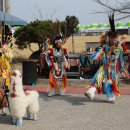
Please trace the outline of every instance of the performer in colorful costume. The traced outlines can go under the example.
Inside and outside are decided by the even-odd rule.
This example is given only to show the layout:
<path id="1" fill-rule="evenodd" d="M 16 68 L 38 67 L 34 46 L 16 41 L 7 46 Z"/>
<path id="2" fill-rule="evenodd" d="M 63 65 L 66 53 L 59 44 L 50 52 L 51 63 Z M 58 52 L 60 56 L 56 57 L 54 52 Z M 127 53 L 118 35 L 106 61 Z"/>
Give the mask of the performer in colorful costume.
<path id="1" fill-rule="evenodd" d="M 3 109 L 2 113 L 4 114 L 5 113 L 4 111 L 4 107 L 6 107 L 6 102 L 4 99 L 3 104 L 1 101 L 3 96 L 4 96 L 4 91 L 7 91 L 5 92 L 9 91 L 10 83 L 10 72 L 11 70 L 10 63 L 13 57 L 13 52 L 11 48 L 9 48 L 13 46 L 12 45 L 11 43 L 10 45 L 11 41 L 8 36 L 6 41 L 4 41 L 2 40 L 2 36 L 0 36 L 0 103 L 1 103 L 0 105 L 0 109 Z"/>
<path id="2" fill-rule="evenodd" d="M 49 68 L 50 66 L 49 82 L 49 91 L 48 96 L 52 96 L 56 94 L 63 95 L 64 95 L 65 90 L 66 86 L 66 79 L 67 81 L 66 74 L 66 69 L 69 69 L 69 55 L 66 48 L 63 48 L 62 45 L 64 43 L 64 39 L 63 38 L 59 33 L 55 38 L 54 40 L 53 47 L 48 50 L 45 55 L 46 55 L 46 60 L 48 64 Z"/>
<path id="3" fill-rule="evenodd" d="M 117 33 L 115 32 L 114 19 L 114 15 L 113 13 L 110 17 L 109 15 L 109 20 L 111 27 L 111 31 L 107 32 L 106 35 L 102 35 L 100 43 L 103 45 L 100 47 L 99 47 L 94 55 L 92 55 L 92 59 L 95 60 L 100 60 L 102 61 L 102 65 L 101 66 L 91 81 L 91 85 L 90 85 L 88 90 L 83 94 L 92 100 L 93 100 L 96 91 L 96 89 L 98 93 L 103 93 L 107 95 L 108 101 L 109 102 L 115 102 L 115 95 L 120 96 L 119 83 L 118 85 L 119 74 L 120 74 L 125 77 L 130 78 L 130 76 L 126 70 L 124 69 L 123 52 L 128 53 L 129 51 L 125 44 L 124 40 L 124 36 L 123 35 L 119 41 L 119 39 Z"/>

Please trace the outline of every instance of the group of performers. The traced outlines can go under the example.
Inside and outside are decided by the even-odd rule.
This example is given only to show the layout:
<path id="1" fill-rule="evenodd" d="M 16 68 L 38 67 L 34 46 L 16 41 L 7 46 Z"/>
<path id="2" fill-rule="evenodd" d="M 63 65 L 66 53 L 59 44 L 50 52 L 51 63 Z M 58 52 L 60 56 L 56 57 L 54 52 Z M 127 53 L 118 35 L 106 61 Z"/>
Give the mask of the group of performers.
<path id="1" fill-rule="evenodd" d="M 112 15 L 108 17 L 111 25 L 111 30 L 101 36 L 100 45 L 96 50 L 95 55 L 94 53 L 91 57 L 92 60 L 100 60 L 102 63 L 99 69 L 92 79 L 91 78 L 91 83 L 88 87 L 87 91 L 83 94 L 86 96 L 90 99 L 93 100 L 96 92 L 99 93 L 106 94 L 108 102 L 115 102 L 115 95 L 120 96 L 119 83 L 118 81 L 120 73 L 123 77 L 130 78 L 130 76 L 128 72 L 124 69 L 124 66 L 123 53 L 130 53 L 130 51 L 125 44 L 125 36 L 123 36 L 119 37 L 115 30 L 114 23 L 114 16 Z M 50 67 L 49 80 L 49 85 L 48 96 L 53 96 L 57 94 L 61 95 L 65 95 L 64 94 L 67 84 L 66 69 L 70 69 L 69 53 L 68 52 L 66 48 L 64 48 L 65 39 L 61 34 L 57 34 L 57 35 L 54 40 L 53 38 L 52 44 L 52 48 L 51 46 L 45 53 L 44 51 L 46 61 L 49 67 Z M 10 63 L 13 57 L 13 53 L 11 49 L 12 45 L 10 41 L 10 37 L 5 37 L 9 40 L 3 40 L 1 35 L 0 37 L 0 101 L 2 100 L 1 98 L 4 94 L 5 92 L 5 88 L 8 90 L 10 86 L 10 74 L 11 70 Z M 3 108 L 7 106 L 4 100 L 0 105 L 0 109 L 2 109 L 3 116 L 5 114 L 6 114 Z"/>
<path id="2" fill-rule="evenodd" d="M 107 96 L 107 101 L 110 102 L 114 103 L 115 101 L 115 95 L 120 96 L 119 84 L 118 80 L 120 75 L 126 78 L 130 78 L 130 77 L 129 73 L 125 70 L 124 65 L 123 53 L 130 53 L 130 51 L 127 46 L 126 47 L 125 40 L 126 36 L 124 35 L 119 37 L 115 29 L 114 20 L 114 14 L 113 14 L 109 16 L 109 20 L 111 28 L 107 33 L 101 36 L 100 45 L 96 50 L 96 51 L 91 57 L 92 60 L 96 60 L 98 61 L 100 60 L 102 64 L 97 72 L 91 80 L 91 84 L 89 85 L 87 91 L 83 94 L 87 97 L 92 100 L 94 99 L 96 91 L 98 93 L 106 94 Z M 51 69 L 50 68 L 49 83 L 49 91 L 48 96 L 52 96 L 58 93 L 58 94 L 63 95 L 66 87 L 66 69 L 70 69 L 68 54 L 67 49 L 63 48 L 62 45 L 64 42 L 61 36 L 59 34 L 54 40 L 54 42 L 53 47 L 49 49 L 46 53 L 46 60 Z"/>
<path id="3" fill-rule="evenodd" d="M 115 31 L 111 30 L 105 34 L 101 35 L 100 45 L 96 51 L 91 57 L 92 60 L 100 60 L 102 63 L 99 69 L 92 79 L 91 78 L 91 83 L 87 90 L 84 94 L 86 96 L 90 99 L 93 100 L 94 97 L 96 92 L 106 94 L 108 99 L 107 98 L 108 102 L 115 102 L 115 95 L 120 96 L 119 84 L 118 79 L 119 81 L 119 74 L 124 77 L 129 78 L 130 78 L 130 77 L 129 73 L 125 70 L 124 65 L 123 54 L 126 53 L 130 53 L 130 51 L 127 46 L 126 47 L 125 40 L 126 36 L 124 35 L 119 38 L 118 34 Z M 49 87 L 48 96 L 53 96 L 57 94 L 62 95 L 64 95 L 64 93 L 66 86 L 66 69 L 70 69 L 69 56 L 67 50 L 61 45 L 65 43 L 61 35 L 57 35 L 55 39 L 54 40 L 53 47 L 48 50 L 45 54 L 46 56 L 46 60 L 50 68 L 49 81 Z"/>

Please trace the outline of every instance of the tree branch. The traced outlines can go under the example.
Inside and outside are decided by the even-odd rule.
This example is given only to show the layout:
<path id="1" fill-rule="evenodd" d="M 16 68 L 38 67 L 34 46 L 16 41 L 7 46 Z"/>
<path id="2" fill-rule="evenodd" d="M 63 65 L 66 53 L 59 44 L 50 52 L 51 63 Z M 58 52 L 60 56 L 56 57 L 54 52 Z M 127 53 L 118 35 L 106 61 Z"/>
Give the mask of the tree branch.
<path id="1" fill-rule="evenodd" d="M 105 3 L 104 0 L 92 0 L 95 2 L 98 4 L 99 4 L 104 7 L 105 7 L 105 11 L 96 11 L 96 13 L 105 13 L 110 14 L 108 13 L 114 12 L 116 16 L 117 16 L 119 17 L 115 19 L 116 21 L 119 20 L 124 19 L 130 17 L 130 2 L 128 2 L 125 0 L 122 2 L 117 1 L 119 0 L 115 0 L 116 4 L 117 5 L 112 6 L 112 4 L 110 4 L 110 0 L 107 0 Z M 107 9 L 109 10 L 106 10 Z"/>
<path id="2" fill-rule="evenodd" d="M 111 11 L 118 12 L 126 14 L 130 14 L 130 2 L 122 3 L 118 2 L 119 5 L 120 3 L 120 6 L 114 7 L 113 8 L 110 4 L 109 6 L 108 4 L 108 0 L 107 1 L 106 3 L 104 3 L 100 0 L 94 0 L 95 2 L 111 10 Z"/>

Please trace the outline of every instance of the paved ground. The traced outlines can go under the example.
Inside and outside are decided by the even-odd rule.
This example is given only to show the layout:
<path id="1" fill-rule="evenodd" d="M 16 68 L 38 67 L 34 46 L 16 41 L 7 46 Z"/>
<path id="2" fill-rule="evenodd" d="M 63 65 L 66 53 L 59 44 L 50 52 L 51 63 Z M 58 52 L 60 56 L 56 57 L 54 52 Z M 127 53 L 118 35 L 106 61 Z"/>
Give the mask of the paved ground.
<path id="1" fill-rule="evenodd" d="M 78 79 L 69 79 L 68 82 L 68 88 L 65 96 L 61 96 L 47 97 L 47 93 L 48 80 L 44 79 L 38 79 L 37 84 L 37 86 L 24 86 L 25 89 L 37 89 L 40 93 L 41 91 L 39 100 L 40 106 L 40 110 L 38 114 L 40 120 L 36 121 L 31 121 L 24 119 L 24 123 L 22 127 L 17 128 L 19 127 L 13 126 L 11 125 L 10 116 L 8 115 L 4 117 L 0 115 L 0 130 L 130 130 L 130 84 L 127 82 L 120 82 L 121 88 L 121 93 L 126 95 L 120 95 L 122 96 L 116 98 L 116 102 L 115 104 L 107 103 L 106 100 L 106 96 L 102 95 L 96 95 L 96 96 L 94 101 L 90 101 L 82 94 L 85 90 L 89 80 L 84 80 L 82 81 Z"/>
<path id="2" fill-rule="evenodd" d="M 90 79 L 86 79 L 82 80 L 78 79 L 69 79 L 67 80 L 67 84 L 66 93 L 69 94 L 82 94 L 86 91 L 88 86 L 90 83 Z M 37 83 L 36 81 L 36 86 L 30 86 L 26 85 L 24 86 L 25 90 L 32 89 L 30 90 L 35 90 L 39 92 L 48 92 L 48 79 L 44 79 L 38 78 Z M 119 81 L 120 91 L 121 95 L 130 95 L 130 80 L 121 80 Z"/>
<path id="3" fill-rule="evenodd" d="M 36 121 L 31 121 L 24 119 L 24 123 L 22 127 L 19 128 L 15 126 L 12 126 L 10 121 L 10 117 L 9 115 L 4 117 L 0 116 L 0 130 L 129 130 L 130 128 L 130 97 L 125 95 L 123 95 L 119 98 L 117 98 L 116 103 L 116 104 L 107 103 L 106 101 L 106 97 L 102 95 L 96 95 L 96 97 L 94 101 L 90 101 L 85 97 L 82 95 L 78 94 L 78 95 L 73 94 L 68 94 L 64 96 L 59 96 L 49 97 L 48 98 L 46 93 L 41 93 L 40 96 L 39 100 L 40 104 L 40 110 L 38 114 L 40 120 Z"/>

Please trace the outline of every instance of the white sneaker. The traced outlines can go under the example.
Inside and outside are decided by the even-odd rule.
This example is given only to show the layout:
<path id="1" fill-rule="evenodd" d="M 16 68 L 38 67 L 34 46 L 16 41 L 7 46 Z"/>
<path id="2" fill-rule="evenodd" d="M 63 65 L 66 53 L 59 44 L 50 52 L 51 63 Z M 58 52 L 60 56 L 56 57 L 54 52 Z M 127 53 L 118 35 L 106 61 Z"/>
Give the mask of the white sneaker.
<path id="1" fill-rule="evenodd" d="M 115 103 L 115 95 L 114 95 L 110 97 L 108 97 L 107 101 L 110 103 Z"/>
<path id="2" fill-rule="evenodd" d="M 80 80 L 84 80 L 84 78 L 80 77 Z"/>
<path id="3" fill-rule="evenodd" d="M 83 94 L 91 100 L 93 100 L 95 96 L 96 88 L 94 87 L 90 87 L 92 88 L 88 88 L 90 89 Z"/>
<path id="4" fill-rule="evenodd" d="M 5 108 L 2 109 L 2 114 L 0 115 L 5 116 L 7 115 Z"/>
<path id="5" fill-rule="evenodd" d="M 65 95 L 64 92 L 64 87 L 63 89 L 61 85 L 59 88 L 58 94 L 61 96 Z"/>
<path id="6" fill-rule="evenodd" d="M 59 95 L 64 96 L 65 95 L 63 91 L 59 92 Z"/>
<path id="7" fill-rule="evenodd" d="M 58 94 L 62 96 L 65 95 L 64 92 L 63 88 L 61 87 L 60 86 Z"/>
<path id="8" fill-rule="evenodd" d="M 56 93 L 55 94 L 55 89 L 53 87 L 51 92 L 49 89 L 48 97 L 54 96 Z"/>
<path id="9" fill-rule="evenodd" d="M 86 92 L 83 94 L 91 100 L 93 100 L 94 97 L 88 92 Z"/>
<path id="10" fill-rule="evenodd" d="M 54 96 L 56 94 L 48 93 L 48 97 Z"/>
<path id="11" fill-rule="evenodd" d="M 6 112 L 2 111 L 2 114 L 0 115 L 5 116 L 8 114 Z"/>

